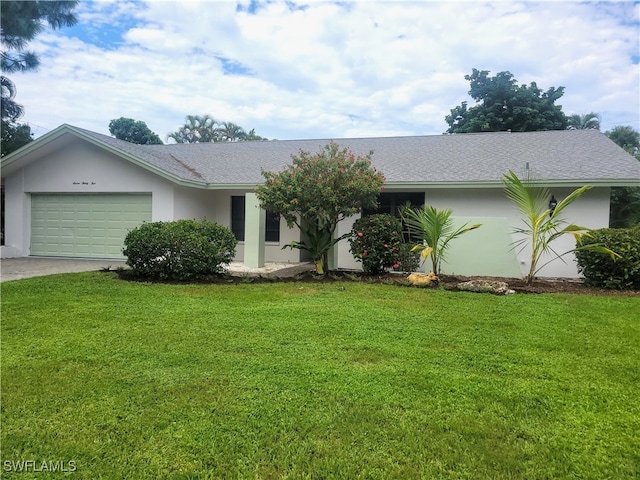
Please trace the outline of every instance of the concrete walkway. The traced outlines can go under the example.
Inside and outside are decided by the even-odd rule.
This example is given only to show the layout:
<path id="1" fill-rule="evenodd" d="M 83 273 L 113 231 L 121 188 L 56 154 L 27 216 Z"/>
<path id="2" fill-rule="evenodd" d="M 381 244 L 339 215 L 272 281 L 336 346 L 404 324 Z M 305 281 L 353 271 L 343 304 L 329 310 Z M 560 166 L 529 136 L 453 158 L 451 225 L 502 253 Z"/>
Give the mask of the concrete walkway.
<path id="1" fill-rule="evenodd" d="M 98 271 L 108 269 L 114 270 L 120 267 L 127 268 L 124 261 L 112 260 L 38 257 L 23 257 L 21 258 L 8 258 L 0 260 L 0 282 L 15 280 L 25 278 L 63 273 L 67 273 L 91 271 Z M 291 277 L 303 272 L 313 270 L 313 265 L 309 263 L 294 264 L 290 263 L 267 263 L 263 268 L 253 269 L 247 267 L 241 263 L 233 263 L 229 265 L 228 271 L 233 274 L 260 275 L 271 275 L 279 277 Z"/>

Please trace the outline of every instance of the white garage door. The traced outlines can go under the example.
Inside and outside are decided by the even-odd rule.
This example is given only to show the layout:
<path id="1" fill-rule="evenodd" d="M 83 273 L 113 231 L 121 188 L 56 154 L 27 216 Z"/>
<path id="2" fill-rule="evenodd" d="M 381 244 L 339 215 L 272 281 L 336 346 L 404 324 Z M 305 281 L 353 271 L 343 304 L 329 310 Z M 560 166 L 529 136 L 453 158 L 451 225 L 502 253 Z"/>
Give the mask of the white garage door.
<path id="1" fill-rule="evenodd" d="M 100 258 L 121 258 L 124 239 L 128 231 L 151 219 L 151 194 L 32 194 L 31 199 L 32 208 L 31 217 L 31 255 Z"/>

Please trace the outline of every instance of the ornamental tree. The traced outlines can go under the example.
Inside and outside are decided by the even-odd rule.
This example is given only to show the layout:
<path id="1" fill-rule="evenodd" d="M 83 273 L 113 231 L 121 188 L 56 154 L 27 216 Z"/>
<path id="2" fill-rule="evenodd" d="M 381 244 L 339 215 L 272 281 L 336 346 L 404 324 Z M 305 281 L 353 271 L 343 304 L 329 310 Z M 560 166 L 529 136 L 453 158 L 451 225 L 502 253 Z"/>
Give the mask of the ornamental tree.
<path id="1" fill-rule="evenodd" d="M 338 223 L 342 220 L 360 212 L 366 208 L 376 208 L 378 196 L 383 187 L 385 179 L 383 174 L 371 166 L 372 152 L 364 156 L 356 155 L 347 148 L 341 148 L 336 142 L 330 142 L 314 154 L 302 150 L 296 155 L 292 155 L 292 163 L 279 173 L 262 171 L 266 183 L 258 187 L 256 194 L 261 203 L 262 208 L 280 215 L 285 219 L 289 227 L 297 226 L 303 234 L 303 242 L 294 242 L 282 248 L 295 248 L 309 251 L 316 266 L 316 272 L 322 274 L 326 272 L 328 261 L 328 252 L 339 241 L 349 236 L 349 233 L 337 238 L 335 234 Z"/>

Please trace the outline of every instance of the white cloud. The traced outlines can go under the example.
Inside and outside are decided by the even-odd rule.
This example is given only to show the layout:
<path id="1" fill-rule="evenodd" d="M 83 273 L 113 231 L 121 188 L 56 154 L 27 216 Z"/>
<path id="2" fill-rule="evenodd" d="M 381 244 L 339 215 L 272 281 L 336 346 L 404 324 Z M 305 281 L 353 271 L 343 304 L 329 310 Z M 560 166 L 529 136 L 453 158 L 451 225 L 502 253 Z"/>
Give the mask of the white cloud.
<path id="1" fill-rule="evenodd" d="M 303 7 L 282 1 L 260 4 L 254 13 L 248 11 L 253 2 L 214 2 L 155 1 L 149 2 L 82 2 L 77 10 L 81 25 L 77 38 L 68 38 L 75 30 L 42 33 L 30 46 L 43 56 L 40 72 L 14 76 L 20 102 L 26 107 L 25 121 L 31 122 L 37 135 L 66 122 L 105 133 L 110 119 L 125 116 L 144 121 L 162 137 L 179 127 L 187 114 L 211 114 L 221 120 L 232 121 L 269 138 L 338 138 L 348 136 L 438 134 L 446 130 L 445 114 L 468 97 L 469 84 L 462 78 L 474 68 L 498 71 L 509 70 L 521 84 L 534 81 L 542 88 L 565 86 L 565 94 L 559 101 L 566 113 L 601 112 L 605 129 L 624 123 L 640 129 L 639 12 L 638 4 L 558 2 L 530 3 L 508 2 L 365 2 L 349 3 L 309 2 Z"/>

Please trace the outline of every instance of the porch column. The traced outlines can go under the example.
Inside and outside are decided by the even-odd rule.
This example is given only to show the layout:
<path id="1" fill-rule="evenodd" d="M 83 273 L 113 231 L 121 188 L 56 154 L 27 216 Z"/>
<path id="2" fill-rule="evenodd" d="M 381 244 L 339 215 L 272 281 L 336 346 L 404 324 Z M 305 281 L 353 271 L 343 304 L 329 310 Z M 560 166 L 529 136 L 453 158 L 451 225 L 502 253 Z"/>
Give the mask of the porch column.
<path id="1" fill-rule="evenodd" d="M 265 226 L 266 212 L 260 207 L 260 203 L 255 193 L 246 193 L 245 200 L 245 229 L 244 264 L 251 268 L 260 268 L 264 266 L 265 246 Z"/>

